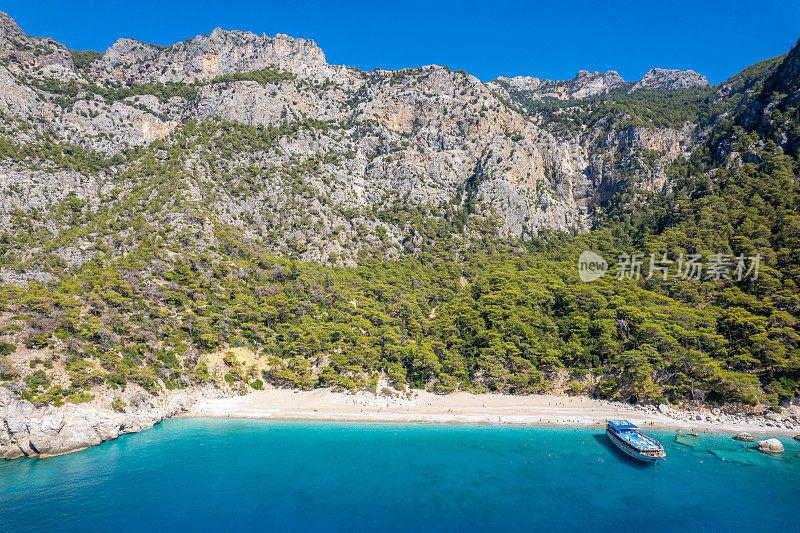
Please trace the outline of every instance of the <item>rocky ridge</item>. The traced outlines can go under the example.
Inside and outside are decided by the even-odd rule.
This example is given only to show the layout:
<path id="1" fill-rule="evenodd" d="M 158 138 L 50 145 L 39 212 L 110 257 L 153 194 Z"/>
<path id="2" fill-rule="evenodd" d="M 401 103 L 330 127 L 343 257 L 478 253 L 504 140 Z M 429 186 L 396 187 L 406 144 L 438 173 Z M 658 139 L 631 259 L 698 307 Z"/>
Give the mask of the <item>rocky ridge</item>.
<path id="1" fill-rule="evenodd" d="M 560 100 L 581 99 L 603 95 L 615 89 L 628 88 L 628 92 L 632 93 L 642 89 L 670 90 L 708 86 L 709 82 L 706 77 L 692 70 L 683 70 L 652 68 L 637 82 L 627 82 L 615 71 L 599 72 L 579 71 L 572 80 L 548 80 L 530 76 L 500 77 L 487 83 L 495 90 L 504 91 L 507 87 L 526 92 L 536 99 L 553 98 Z"/>
<path id="2" fill-rule="evenodd" d="M 627 82 L 615 71 L 601 72 L 580 70 L 572 80 L 562 80 L 554 81 L 529 76 L 499 77 L 488 85 L 497 90 L 503 90 L 502 84 L 506 84 L 514 89 L 527 91 L 541 98 L 547 97 L 559 99 L 584 98 L 603 94 L 613 89 L 625 86 Z"/>
<path id="3" fill-rule="evenodd" d="M 91 64 L 86 75 L 91 79 L 113 83 L 191 83 L 209 80 L 220 75 L 260 70 L 266 68 L 280 68 L 310 79 L 324 79 L 333 75 L 337 69 L 328 65 L 323 52 L 313 41 L 281 35 L 271 37 L 240 31 L 228 31 L 217 28 L 209 34 L 198 36 L 186 42 L 181 42 L 165 47 L 140 42 L 133 39 L 119 39 L 103 53 L 101 58 Z"/>
<path id="4" fill-rule="evenodd" d="M 110 156 L 160 140 L 170 143 L 188 121 L 228 121 L 261 128 L 312 120 L 328 131 L 301 131 L 269 150 L 239 153 L 226 171 L 235 175 L 241 167 L 286 168 L 291 162 L 323 158 L 321 168 L 309 181 L 336 209 L 311 201 L 298 214 L 298 218 L 313 217 L 324 234 L 342 225 L 345 235 L 352 238 L 360 224 L 373 230 L 383 225 L 392 243 L 399 247 L 405 229 L 367 220 L 336 216 L 336 211 L 363 211 L 401 199 L 413 208 L 452 202 L 474 175 L 477 197 L 499 216 L 499 232 L 512 235 L 533 234 L 541 227 L 587 230 L 587 193 L 591 186 L 585 178 L 586 155 L 532 123 L 528 117 L 499 100 L 489 87 L 470 75 L 435 66 L 404 70 L 364 72 L 327 64 L 321 50 L 311 41 L 283 36 L 270 37 L 216 29 L 210 34 L 164 48 L 123 38 L 87 66 L 77 68 L 63 45 L 37 55 L 27 50 L 46 42 L 23 34 L 7 17 L 2 39 L 5 62 L 0 67 L 0 109 L 15 142 L 32 142 L 34 132 Z M 90 205 L 98 203 L 98 190 L 79 186 L 55 187 L 49 179 L 41 181 L 42 188 L 15 190 L 35 176 L 29 165 L 23 163 L 4 175 L 10 188 L 9 206 L 52 205 L 73 194 Z M 273 180 L 271 198 L 256 194 L 244 203 L 231 199 L 226 187 L 208 191 L 222 216 L 235 215 L 227 221 L 241 227 L 240 215 L 253 219 L 290 196 L 284 185 Z M 365 243 L 358 241 L 350 251 L 320 242 L 320 231 L 305 231 L 287 237 L 312 244 L 301 259 L 325 261 L 331 253 L 350 261 Z M 189 189 L 204 190 L 214 177 L 203 164 L 187 162 L 182 171 Z M 114 182 L 118 191 L 126 186 L 114 177 L 129 170 L 124 162 L 98 174 L 75 176 L 76 181 Z M 268 69 L 271 82 L 223 77 Z M 10 227 L 10 207 L 0 214 L 0 226 Z M 241 228 L 254 235 L 265 226 L 257 218 L 253 228 Z M 165 94 L 153 94 L 153 83 Z"/>

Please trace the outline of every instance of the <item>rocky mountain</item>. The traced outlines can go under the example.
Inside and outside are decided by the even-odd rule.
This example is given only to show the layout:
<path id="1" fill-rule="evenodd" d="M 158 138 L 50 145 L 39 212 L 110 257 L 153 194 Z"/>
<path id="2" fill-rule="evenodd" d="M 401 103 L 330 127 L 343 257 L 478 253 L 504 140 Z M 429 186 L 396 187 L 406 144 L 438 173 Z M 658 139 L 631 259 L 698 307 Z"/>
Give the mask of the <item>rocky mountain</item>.
<path id="1" fill-rule="evenodd" d="M 276 253 L 296 253 L 300 259 L 327 262 L 332 255 L 350 264 L 365 247 L 375 247 L 377 240 L 365 236 L 381 232 L 390 256 L 402 250 L 409 228 L 382 220 L 373 212 L 380 208 L 427 210 L 479 201 L 484 207 L 469 214 L 479 218 L 496 217 L 499 235 L 534 235 L 542 228 L 584 231 L 590 227 L 589 215 L 597 201 L 612 195 L 620 179 L 608 154 L 629 146 L 657 154 L 657 161 L 643 170 L 654 189 L 664 185 L 663 165 L 690 151 L 691 131 L 683 126 L 655 131 L 636 130 L 610 133 L 604 155 L 574 136 L 564 135 L 534 120 L 501 85 L 532 95 L 562 99 L 595 97 L 628 86 L 616 72 L 592 73 L 582 71 L 570 82 L 551 82 L 534 78 L 509 78 L 486 84 L 465 73 L 434 66 L 396 71 L 365 72 L 327 64 L 323 52 L 310 40 L 220 30 L 166 47 L 121 38 L 102 54 L 74 53 L 55 41 L 27 36 L 7 15 L 2 15 L 0 101 L 8 142 L 33 146 L 43 134 L 49 142 L 73 145 L 111 162 L 91 173 L 40 168 L 18 159 L 0 178 L 8 189 L 0 225 L 10 229 L 12 209 L 46 209 L 73 195 L 88 206 L 102 204 L 106 190 L 126 191 L 131 185 L 119 177 L 136 167 L 129 150 L 159 141 L 166 150 L 180 138 L 189 140 L 186 125 L 194 121 L 262 128 L 304 124 L 267 146 L 208 165 L 212 147 L 199 145 L 176 169 L 192 200 L 210 206 L 219 220 L 235 225 L 253 238 L 275 226 L 267 213 L 275 213 L 283 229 L 272 244 Z M 701 83 L 698 74 L 654 69 L 633 87 L 672 88 Z M 247 190 L 246 199 L 232 197 L 229 179 L 242 187 L 247 173 L 256 173 L 265 185 L 260 191 Z M 282 173 L 302 174 L 307 193 L 298 197 Z M 13 187 L 23 182 L 25 188 L 16 194 Z M 74 260 L 87 255 L 67 252 Z"/>
<path id="2" fill-rule="evenodd" d="M 197 386 L 243 391 L 265 385 L 370 390 L 382 379 L 399 387 L 525 393 L 568 390 L 622 400 L 684 400 L 690 376 L 714 398 L 775 405 L 794 391 L 796 287 L 790 250 L 794 249 L 794 159 L 797 148 L 798 51 L 756 64 L 716 87 L 696 72 L 653 69 L 637 82 L 626 82 L 615 72 L 580 72 L 573 80 L 551 81 L 529 76 L 486 81 L 436 65 L 393 71 L 330 65 L 313 40 L 219 30 L 164 47 L 122 38 L 102 53 L 71 50 L 52 39 L 32 37 L 0 13 L 0 379 L 10 394 L 0 394 L 0 406 L 16 424 L 0 431 L 0 455 L 49 453 L 71 439 L 60 406 L 87 403 L 108 413 L 98 418 L 85 409 L 69 420 L 97 420 L 102 434 L 88 432 L 91 443 L 153 423 L 185 407 L 187 395 L 147 410 L 143 398 Z M 576 285 L 570 244 L 627 252 L 635 244 L 657 249 L 698 248 L 723 241 L 729 254 L 759 252 L 767 259 L 763 281 L 742 287 L 677 286 Z M 20 423 L 36 409 L 36 425 Z"/>
<path id="3" fill-rule="evenodd" d="M 122 156 L 128 149 L 163 140 L 166 147 L 185 134 L 188 121 L 233 121 L 236 125 L 273 128 L 293 124 L 308 125 L 262 149 L 224 161 L 218 172 L 237 177 L 247 168 L 263 174 L 285 172 L 290 164 L 319 166 L 305 185 L 315 190 L 287 215 L 284 226 L 306 221 L 290 238 L 309 243 L 301 258 L 323 260 L 332 252 L 351 262 L 364 242 L 358 237 L 350 250 L 318 241 L 340 226 L 339 236 L 352 239 L 357 225 L 363 225 L 373 234 L 381 226 L 389 242 L 399 247 L 406 229 L 380 222 L 364 211 L 401 202 L 409 208 L 437 207 L 469 192 L 496 212 L 501 234 L 534 234 L 539 227 L 587 229 L 586 205 L 591 185 L 585 176 L 586 154 L 535 125 L 526 115 L 496 96 L 489 87 L 468 74 L 432 66 L 395 72 L 383 71 L 365 72 L 327 64 L 321 50 L 312 41 L 221 30 L 164 48 L 123 38 L 99 56 L 76 63 L 66 48 L 51 40 L 28 37 L 6 16 L 3 33 L 2 97 L 0 104 L 10 141 L 29 144 L 37 134 L 119 161 L 91 176 L 61 173 L 57 189 L 20 161 L 4 175 L 10 184 L 26 174 L 32 185 L 24 194 L 7 196 L 6 203 L 24 209 L 61 201 L 70 193 L 92 206 L 101 201 L 100 183 L 114 180 L 119 191 L 126 185 L 116 178 L 133 164 Z M 274 176 L 266 190 L 248 196 L 246 203 L 231 201 L 229 188 L 209 189 L 198 182 L 213 179 L 211 169 L 200 161 L 209 153 L 200 146 L 189 164 L 180 166 L 185 187 L 204 192 L 221 217 L 251 233 L 264 228 L 263 207 L 283 209 L 289 186 Z M 96 183 L 89 188 L 80 186 L 81 180 Z M 256 220 L 249 226 L 236 216 Z M 8 228 L 8 210 L 2 223 Z"/>

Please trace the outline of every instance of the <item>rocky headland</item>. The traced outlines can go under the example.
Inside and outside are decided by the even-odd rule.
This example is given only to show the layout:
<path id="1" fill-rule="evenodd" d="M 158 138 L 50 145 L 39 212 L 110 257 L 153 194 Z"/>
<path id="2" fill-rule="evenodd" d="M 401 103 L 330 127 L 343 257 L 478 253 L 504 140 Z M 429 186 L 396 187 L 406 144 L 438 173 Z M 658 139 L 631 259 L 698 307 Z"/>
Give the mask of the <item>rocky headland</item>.
<path id="1" fill-rule="evenodd" d="M 76 405 L 69 403 L 59 407 L 36 407 L 31 403 L 14 396 L 9 390 L 0 386 L 0 459 L 14 459 L 24 457 L 50 457 L 82 450 L 116 438 L 121 435 L 140 431 L 149 428 L 165 419 L 187 411 L 198 401 L 231 396 L 232 392 L 212 386 L 206 386 L 165 392 L 156 397 L 132 389 L 115 397 L 117 406 L 111 406 L 108 398 L 99 397 L 90 402 Z"/>

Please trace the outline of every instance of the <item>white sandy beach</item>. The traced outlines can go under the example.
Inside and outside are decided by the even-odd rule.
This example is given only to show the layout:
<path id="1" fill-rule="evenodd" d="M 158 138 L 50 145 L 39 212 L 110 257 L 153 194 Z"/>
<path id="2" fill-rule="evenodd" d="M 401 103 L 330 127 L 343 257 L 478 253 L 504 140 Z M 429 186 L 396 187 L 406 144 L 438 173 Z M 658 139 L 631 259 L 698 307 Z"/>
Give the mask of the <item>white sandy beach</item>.
<path id="1" fill-rule="evenodd" d="M 713 417 L 699 410 L 692 417 L 702 416 L 702 420 L 687 420 L 689 413 L 676 411 L 665 414 L 654 408 L 644 408 L 589 398 L 546 395 L 519 396 L 498 394 L 475 395 L 459 391 L 448 395 L 438 395 L 423 391 L 414 391 L 413 396 L 401 395 L 390 397 L 362 392 L 356 394 L 336 393 L 328 389 L 297 391 L 282 389 L 271 389 L 235 397 L 202 401 L 184 416 L 197 417 L 219 417 L 290 420 L 451 423 L 474 423 L 602 427 L 608 418 L 625 418 L 643 427 L 722 432 L 746 431 L 750 433 L 795 435 L 799 429 L 766 427 L 763 419 L 738 420 L 723 414 Z"/>

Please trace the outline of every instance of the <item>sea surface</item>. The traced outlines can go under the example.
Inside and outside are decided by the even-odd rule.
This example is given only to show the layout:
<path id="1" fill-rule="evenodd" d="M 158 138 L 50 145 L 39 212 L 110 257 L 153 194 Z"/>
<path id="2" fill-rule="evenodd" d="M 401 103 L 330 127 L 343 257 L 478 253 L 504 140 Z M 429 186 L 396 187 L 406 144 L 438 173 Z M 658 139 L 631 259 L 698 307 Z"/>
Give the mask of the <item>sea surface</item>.
<path id="1" fill-rule="evenodd" d="M 800 531 L 800 443 L 781 436 L 787 452 L 774 458 L 754 450 L 752 443 L 734 442 L 728 434 L 676 438 L 675 432 L 648 431 L 665 445 L 667 460 L 654 467 L 640 464 L 615 450 L 601 431 L 572 428 L 255 421 L 207 419 L 172 419 L 148 431 L 123 437 L 82 452 L 44 460 L 30 459 L 0 462 L 0 531 L 239 531 L 262 530 L 312 531 L 550 531 Z"/>

